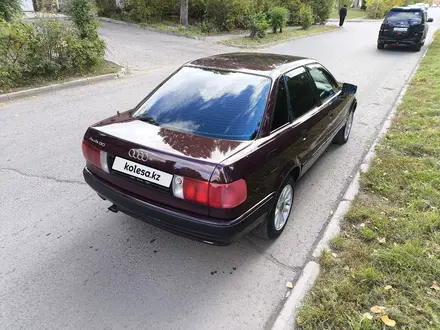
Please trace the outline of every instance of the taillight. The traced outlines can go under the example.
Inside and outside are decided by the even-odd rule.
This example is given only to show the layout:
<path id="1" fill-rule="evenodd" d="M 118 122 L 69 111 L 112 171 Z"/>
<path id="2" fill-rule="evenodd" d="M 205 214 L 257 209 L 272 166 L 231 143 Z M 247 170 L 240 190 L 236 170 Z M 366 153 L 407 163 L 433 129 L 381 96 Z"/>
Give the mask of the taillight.
<path id="1" fill-rule="evenodd" d="M 208 205 L 212 207 L 227 209 L 233 208 L 243 203 L 247 197 L 247 189 L 246 182 L 242 179 L 239 180 L 232 183 L 224 184 L 209 183 L 205 181 L 194 180 L 178 176 L 176 176 L 173 181 L 172 187 L 174 196 L 176 197 L 195 202 Z"/>
<path id="2" fill-rule="evenodd" d="M 209 202 L 210 206 L 217 208 L 227 208 L 225 209 L 233 208 L 241 204 L 246 200 L 247 196 L 247 189 L 246 182 L 242 179 L 228 184 L 217 184 L 211 183 L 209 189 Z"/>
<path id="3" fill-rule="evenodd" d="M 97 167 L 105 171 L 105 172 L 109 172 L 108 170 L 107 157 L 107 153 L 92 145 L 87 142 L 88 141 L 83 140 L 82 144 L 82 148 L 83 154 L 86 160 L 96 167 Z"/>

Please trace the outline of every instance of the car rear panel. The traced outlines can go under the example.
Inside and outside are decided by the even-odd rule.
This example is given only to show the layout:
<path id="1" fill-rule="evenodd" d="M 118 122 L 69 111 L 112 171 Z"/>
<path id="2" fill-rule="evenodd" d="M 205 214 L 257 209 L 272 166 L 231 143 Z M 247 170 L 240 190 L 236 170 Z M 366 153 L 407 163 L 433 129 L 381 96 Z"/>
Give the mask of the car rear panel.
<path id="1" fill-rule="evenodd" d="M 423 35 L 424 29 L 423 25 L 409 25 L 402 22 L 402 24 L 388 23 L 384 23 L 383 28 L 382 26 L 383 31 L 381 37 L 397 41 L 412 40 L 416 41 L 420 41 Z M 397 31 L 394 29 L 408 29 L 405 31 Z"/>
<path id="2" fill-rule="evenodd" d="M 424 23 L 416 22 L 406 19 L 395 19 L 391 20 L 386 17 L 381 27 L 380 38 L 403 43 L 406 41 L 419 42 L 423 37 L 425 28 Z M 421 17 L 423 13 L 419 13 L 419 11 L 415 10 L 405 10 L 394 9 L 389 13 L 418 13 Z"/>
<path id="3" fill-rule="evenodd" d="M 89 128 L 83 138 L 89 143 L 107 152 L 107 160 L 110 174 L 88 163 L 88 167 L 91 172 L 105 180 L 142 200 L 164 206 L 194 214 L 209 215 L 209 206 L 183 200 L 173 196 L 171 186 L 162 186 L 114 169 L 116 157 L 120 159 L 116 162 L 143 165 L 156 170 L 172 175 L 177 175 L 201 181 L 209 181 L 214 170 L 220 163 L 231 155 L 246 147 L 250 142 L 243 142 L 214 139 L 166 129 L 132 118 L 129 112 L 110 118 Z M 148 157 L 137 159 L 133 152 L 129 155 L 131 149 L 145 151 Z"/>

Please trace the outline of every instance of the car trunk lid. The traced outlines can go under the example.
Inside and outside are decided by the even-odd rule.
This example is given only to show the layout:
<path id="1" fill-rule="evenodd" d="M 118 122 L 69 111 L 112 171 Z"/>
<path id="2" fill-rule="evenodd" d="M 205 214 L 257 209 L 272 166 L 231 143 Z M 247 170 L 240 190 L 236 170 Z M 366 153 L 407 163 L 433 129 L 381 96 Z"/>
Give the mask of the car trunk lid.
<path id="1" fill-rule="evenodd" d="M 87 131 L 84 139 L 93 145 L 107 152 L 107 160 L 109 173 L 92 168 L 95 174 L 100 176 L 111 183 L 144 200 L 158 204 L 170 206 L 174 208 L 205 215 L 209 214 L 209 206 L 175 198 L 172 193 L 171 183 L 175 175 L 203 181 L 209 181 L 216 166 L 229 157 L 248 145 L 250 141 L 233 141 L 204 137 L 156 126 L 131 117 L 128 112 L 108 119 L 93 126 Z"/>

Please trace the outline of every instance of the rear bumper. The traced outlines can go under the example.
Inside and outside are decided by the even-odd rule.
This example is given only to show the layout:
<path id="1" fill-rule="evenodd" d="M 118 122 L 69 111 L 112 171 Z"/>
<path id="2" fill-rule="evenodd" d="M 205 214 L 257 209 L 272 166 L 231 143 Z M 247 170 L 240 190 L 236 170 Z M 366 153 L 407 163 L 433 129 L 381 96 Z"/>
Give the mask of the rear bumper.
<path id="1" fill-rule="evenodd" d="M 413 38 L 415 37 L 404 39 L 398 39 L 387 36 L 382 36 L 384 37 L 379 37 L 378 40 L 379 43 L 388 44 L 393 45 L 391 44 L 398 45 L 406 45 L 411 46 L 418 45 L 422 42 L 421 38 Z"/>
<path id="2" fill-rule="evenodd" d="M 209 244 L 220 245 L 228 245 L 253 229 L 264 220 L 271 208 L 273 201 L 273 197 L 268 198 L 243 216 L 237 219 L 231 220 L 224 220 L 214 219 L 207 217 L 204 218 L 172 210 L 146 202 L 126 193 L 117 187 L 93 174 L 85 167 L 83 173 L 86 183 L 102 197 L 117 206 L 119 211 L 176 234 Z"/>

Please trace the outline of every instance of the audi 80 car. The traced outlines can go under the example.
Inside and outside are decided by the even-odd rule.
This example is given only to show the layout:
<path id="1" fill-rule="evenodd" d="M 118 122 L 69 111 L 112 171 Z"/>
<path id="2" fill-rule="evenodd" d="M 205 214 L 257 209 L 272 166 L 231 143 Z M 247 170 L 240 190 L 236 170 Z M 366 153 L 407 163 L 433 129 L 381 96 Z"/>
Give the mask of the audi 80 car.
<path id="1" fill-rule="evenodd" d="M 177 234 L 210 244 L 227 245 L 253 229 L 265 239 L 274 239 L 283 232 L 292 210 L 295 183 L 311 166 L 330 143 L 344 144 L 349 137 L 357 104 L 355 94 L 357 89 L 355 85 L 339 83 L 324 66 L 311 59 L 273 54 L 233 53 L 207 57 L 185 64 L 163 82 L 133 109 L 119 113 L 88 128 L 81 146 L 87 163 L 83 171 L 85 180 L 101 198 L 111 203 L 110 210 L 114 212 L 120 211 Z"/>
<path id="2" fill-rule="evenodd" d="M 416 51 L 420 51 L 425 42 L 429 27 L 427 23 L 433 22 L 433 19 L 427 17 L 427 12 L 425 9 L 418 7 L 393 7 L 387 14 L 381 26 L 379 33 L 377 44 L 377 49 L 384 49 L 386 45 L 395 45 L 410 46 Z"/>

